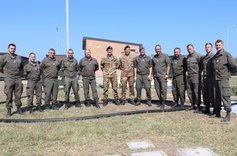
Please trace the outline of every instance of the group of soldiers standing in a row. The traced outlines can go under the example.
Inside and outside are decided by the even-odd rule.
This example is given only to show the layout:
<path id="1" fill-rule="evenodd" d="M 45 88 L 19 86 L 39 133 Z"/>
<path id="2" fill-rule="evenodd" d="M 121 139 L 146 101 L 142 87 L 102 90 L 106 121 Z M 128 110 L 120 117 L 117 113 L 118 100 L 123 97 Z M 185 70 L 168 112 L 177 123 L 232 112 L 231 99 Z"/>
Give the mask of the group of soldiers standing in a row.
<path id="1" fill-rule="evenodd" d="M 155 90 L 159 99 L 159 107 L 165 109 L 165 102 L 167 94 L 167 79 L 172 71 L 172 90 L 175 106 L 184 106 L 185 98 L 185 93 L 186 87 L 190 102 L 195 113 L 204 113 L 209 114 L 213 117 L 221 117 L 220 113 L 221 109 L 221 100 L 227 113 L 226 117 L 221 120 L 225 122 L 230 120 L 231 104 L 230 97 L 231 93 L 229 84 L 230 72 L 236 70 L 237 66 L 231 54 L 224 50 L 224 44 L 222 40 L 217 40 L 215 44 L 217 52 L 214 56 L 212 49 L 212 43 L 206 43 L 205 47 L 206 55 L 203 57 L 196 52 L 192 44 L 187 45 L 188 56 L 184 58 L 179 47 L 174 49 L 174 57 L 170 60 L 167 54 L 162 53 L 161 45 L 155 45 L 155 54 L 152 58 L 146 55 L 144 46 L 139 49 L 140 54 L 134 58 L 130 53 L 130 45 L 125 46 L 124 53 L 119 59 L 113 55 L 113 48 L 110 46 L 106 48 L 107 54 L 100 62 L 100 67 L 103 72 L 103 83 L 104 89 L 103 96 L 103 106 L 108 105 L 108 90 L 111 83 L 114 94 L 114 103 L 117 105 L 124 105 L 127 101 L 134 105 L 141 105 L 142 89 L 144 87 L 146 91 L 147 101 L 147 106 L 152 106 L 151 101 L 151 80 L 154 79 Z M 67 57 L 60 62 L 55 58 L 55 49 L 49 49 L 48 54 L 40 64 L 36 59 L 36 53 L 29 53 L 29 63 L 23 67 L 23 63 L 21 57 L 15 54 L 16 48 L 15 44 L 9 44 L 8 49 L 8 53 L 2 57 L 0 61 L 0 72 L 6 74 L 4 91 L 6 95 L 6 99 L 7 117 L 11 116 L 11 111 L 14 92 L 15 96 L 15 103 L 17 107 L 17 112 L 22 114 L 21 104 L 21 95 L 23 89 L 21 79 L 21 71 L 23 70 L 24 75 L 28 80 L 26 93 L 28 97 L 28 104 L 30 113 L 32 112 L 34 91 L 36 95 L 36 107 L 39 111 L 43 111 L 41 106 L 42 90 L 43 85 L 45 96 L 45 106 L 52 109 L 58 109 L 57 105 L 58 85 L 58 71 L 62 69 L 65 79 L 64 85 L 65 97 L 65 109 L 70 108 L 70 91 L 72 87 L 74 95 L 76 108 L 81 106 L 79 95 L 78 75 L 82 76 L 83 87 L 85 100 L 84 102 L 86 106 L 90 106 L 92 102 L 98 108 L 100 108 L 98 101 L 99 100 L 96 85 L 95 71 L 99 70 L 99 65 L 96 59 L 92 57 L 90 49 L 85 49 L 85 57 L 78 62 L 74 57 L 74 53 L 72 49 L 67 50 Z M 118 90 L 117 69 L 121 70 L 121 99 L 118 95 Z M 203 96 L 203 101 L 206 109 L 202 111 L 200 107 L 201 101 L 201 89 Z M 129 87 L 129 102 L 126 98 L 127 83 Z M 90 99 L 89 90 L 91 86 L 93 101 Z M 134 83 L 136 83 L 136 99 L 134 92 Z M 214 108 L 213 114 L 210 113 L 210 107 Z"/>

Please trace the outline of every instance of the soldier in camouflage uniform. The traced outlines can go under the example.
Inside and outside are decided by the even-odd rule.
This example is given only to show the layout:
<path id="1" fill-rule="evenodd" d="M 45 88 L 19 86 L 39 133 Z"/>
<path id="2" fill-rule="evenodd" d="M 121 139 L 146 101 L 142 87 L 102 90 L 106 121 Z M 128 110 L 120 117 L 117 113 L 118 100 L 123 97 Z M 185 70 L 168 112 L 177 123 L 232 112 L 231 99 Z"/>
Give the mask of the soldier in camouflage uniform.
<path id="1" fill-rule="evenodd" d="M 61 70 L 63 71 L 65 79 L 64 80 L 65 101 L 65 109 L 68 109 L 70 106 L 69 101 L 70 101 L 69 97 L 70 95 L 70 91 L 72 87 L 72 89 L 74 94 L 75 102 L 75 107 L 79 107 L 81 106 L 80 101 L 79 95 L 78 90 L 79 92 L 78 75 L 78 62 L 74 56 L 74 51 L 71 49 L 69 49 L 67 53 L 67 57 L 62 61 L 61 66 Z"/>
<path id="2" fill-rule="evenodd" d="M 6 117 L 10 117 L 11 115 L 11 111 L 13 99 L 13 92 L 15 96 L 15 103 L 17 107 L 17 112 L 20 114 L 22 114 L 21 105 L 22 107 L 21 98 L 23 87 L 21 77 L 21 72 L 23 69 L 23 65 L 22 58 L 16 54 L 15 53 L 16 49 L 16 45 L 11 43 L 11 44 L 8 45 L 8 54 L 6 54 L 0 58 L 0 72 L 4 73 L 6 76 L 4 79 L 5 84 L 4 91 L 5 95 L 6 93 L 6 106 L 7 110 Z"/>
<path id="3" fill-rule="evenodd" d="M 165 108 L 165 103 L 167 91 L 167 80 L 169 76 L 170 66 L 170 60 L 167 54 L 162 53 L 161 45 L 156 45 L 155 48 L 156 54 L 152 59 L 153 74 L 155 89 L 160 102 L 160 106 L 162 109 Z"/>
<path id="4" fill-rule="evenodd" d="M 237 68 L 237 65 L 235 61 L 230 53 L 224 50 L 224 43 L 222 40 L 218 39 L 215 43 L 215 45 L 217 52 L 213 57 L 212 59 L 212 63 L 214 68 L 214 77 L 215 81 L 214 86 L 214 90 L 215 108 L 216 112 L 211 116 L 214 117 L 221 117 L 220 113 L 221 109 L 221 102 L 223 102 L 224 108 L 226 112 L 226 116 L 222 120 L 222 122 L 226 122 L 230 121 L 231 104 L 231 100 L 230 98 L 231 94 L 231 90 L 229 80 L 231 73 L 229 72 L 236 72 Z"/>
<path id="5" fill-rule="evenodd" d="M 135 104 L 134 99 L 134 81 L 135 83 L 134 76 L 134 58 L 130 53 L 130 47 L 128 44 L 124 49 L 124 53 L 119 59 L 119 68 L 121 71 L 121 82 L 122 86 L 121 93 L 121 103 L 123 106 L 126 102 L 126 96 L 127 82 L 129 86 L 129 92 L 130 102 L 133 104 Z"/>
<path id="6" fill-rule="evenodd" d="M 117 84 L 118 86 L 117 77 L 117 73 L 116 71 L 118 68 L 119 67 L 118 60 L 112 53 L 113 52 L 113 48 L 110 46 L 106 48 L 107 53 L 106 57 L 103 57 L 101 61 L 101 69 L 103 72 L 103 83 L 104 89 L 103 96 L 104 94 L 103 102 L 103 106 L 106 106 L 108 103 L 108 91 L 110 83 L 111 83 L 114 94 L 114 101 L 116 105 L 119 105 L 118 97 Z"/>
<path id="7" fill-rule="evenodd" d="M 58 93 L 58 72 L 60 69 L 60 63 L 55 57 L 55 51 L 52 47 L 48 52 L 48 56 L 41 62 L 41 66 L 43 73 L 43 77 L 45 97 L 45 105 L 48 106 L 53 109 L 58 109 L 56 105 Z M 52 96 L 52 103 L 50 106 L 50 102 Z"/>
<path id="8" fill-rule="evenodd" d="M 185 99 L 185 94 L 186 76 L 187 62 L 185 57 L 182 54 L 181 56 L 181 52 L 180 48 L 176 47 L 174 50 L 174 55 L 172 59 L 171 60 L 171 68 L 173 76 L 172 83 L 172 92 L 175 105 L 172 107 L 178 107 L 179 105 L 179 99 L 181 103 L 181 107 L 185 106 L 184 105 Z"/>
<path id="9" fill-rule="evenodd" d="M 134 62 L 135 74 L 136 85 L 137 97 L 136 105 L 140 105 L 141 103 L 141 96 L 143 85 L 146 91 L 147 100 L 147 104 L 148 106 L 152 106 L 151 101 L 151 89 L 152 71 L 152 61 L 150 57 L 145 54 L 145 48 L 143 47 L 139 47 L 140 55 L 136 57 L 135 58 Z"/>
<path id="10" fill-rule="evenodd" d="M 28 105 L 30 113 L 32 113 L 33 101 L 34 93 L 34 91 L 36 95 L 36 99 L 37 111 L 38 109 L 41 113 L 43 111 L 41 107 L 42 91 L 42 84 L 41 77 L 42 71 L 40 67 L 40 65 L 38 61 L 36 61 L 36 54 L 32 52 L 29 55 L 29 62 L 28 64 L 24 66 L 24 75 L 27 80 L 27 89 L 26 93 L 28 98 Z"/>
<path id="11" fill-rule="evenodd" d="M 202 112 L 205 114 L 210 114 L 210 107 L 213 106 L 214 106 L 214 87 L 213 89 L 214 79 L 212 66 L 212 62 L 211 60 L 214 55 L 212 52 L 212 44 L 210 43 L 206 43 L 205 46 L 206 54 L 201 60 L 201 67 L 200 65 L 202 72 L 202 88 L 203 102 L 205 106 L 205 110 Z"/>
<path id="12" fill-rule="evenodd" d="M 80 75 L 82 76 L 83 86 L 85 102 L 85 104 L 87 107 L 90 106 L 90 101 L 89 86 L 91 86 L 92 94 L 95 105 L 98 108 L 100 108 L 98 101 L 98 95 L 97 91 L 96 86 L 95 72 L 99 69 L 99 66 L 97 60 L 91 56 L 91 52 L 90 49 L 86 49 L 85 52 L 85 57 L 81 59 L 79 63 L 79 67 Z"/>
<path id="13" fill-rule="evenodd" d="M 188 52 L 189 54 L 187 57 L 187 74 L 188 72 L 187 81 L 187 90 L 189 99 L 192 106 L 192 108 L 190 108 L 194 110 L 194 113 L 201 113 L 200 106 L 200 89 L 201 91 L 200 82 L 200 66 L 201 56 L 199 53 L 195 52 L 194 47 L 192 44 L 188 44 L 187 47 Z"/>

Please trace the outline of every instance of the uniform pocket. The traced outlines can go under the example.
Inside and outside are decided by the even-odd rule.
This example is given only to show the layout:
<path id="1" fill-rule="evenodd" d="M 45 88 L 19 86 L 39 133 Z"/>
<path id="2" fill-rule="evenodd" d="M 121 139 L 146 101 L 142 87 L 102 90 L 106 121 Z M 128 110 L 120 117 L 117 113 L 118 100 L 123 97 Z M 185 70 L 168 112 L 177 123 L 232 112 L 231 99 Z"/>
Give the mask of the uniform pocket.
<path id="1" fill-rule="evenodd" d="M 226 96 L 231 96 L 231 91 L 229 81 L 225 81 L 224 83 L 223 81 L 222 89 L 223 95 Z"/>

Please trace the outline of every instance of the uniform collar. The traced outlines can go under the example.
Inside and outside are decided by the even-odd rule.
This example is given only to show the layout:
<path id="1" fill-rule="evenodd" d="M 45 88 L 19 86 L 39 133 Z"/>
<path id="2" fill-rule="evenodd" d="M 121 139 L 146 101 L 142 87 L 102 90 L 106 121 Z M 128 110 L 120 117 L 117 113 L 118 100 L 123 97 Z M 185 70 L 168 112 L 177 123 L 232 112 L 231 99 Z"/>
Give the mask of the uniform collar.
<path id="1" fill-rule="evenodd" d="M 160 58 L 162 55 L 162 51 L 159 55 L 157 54 L 154 56 Z"/>
<path id="2" fill-rule="evenodd" d="M 212 51 L 211 53 L 205 55 L 205 58 L 209 58 L 213 55 Z"/>
<path id="3" fill-rule="evenodd" d="M 107 55 L 106 54 L 106 58 L 114 58 L 114 56 L 112 54 L 111 56 Z"/>
<path id="4" fill-rule="evenodd" d="M 196 52 L 194 51 L 193 53 L 188 55 L 188 56 L 193 57 L 194 56 Z"/>
<path id="5" fill-rule="evenodd" d="M 224 49 L 219 53 L 217 51 L 217 56 L 223 56 L 225 52 Z"/>
<path id="6" fill-rule="evenodd" d="M 145 58 L 147 56 L 145 55 L 141 56 L 141 55 L 138 56 L 141 58 Z"/>
<path id="7" fill-rule="evenodd" d="M 55 56 L 54 58 L 50 58 L 48 55 L 48 59 L 53 61 L 57 61 L 56 60 Z"/>
<path id="8" fill-rule="evenodd" d="M 90 61 L 92 60 L 92 57 L 89 58 L 85 57 L 85 60 Z"/>
<path id="9" fill-rule="evenodd" d="M 67 57 L 67 60 L 71 62 L 74 60 L 74 57 L 71 58 Z"/>
<path id="10" fill-rule="evenodd" d="M 17 54 L 11 55 L 13 54 L 8 53 L 8 57 L 12 58 L 10 59 L 15 59 L 17 56 Z"/>
<path id="11" fill-rule="evenodd" d="M 179 60 L 181 56 L 180 54 L 178 57 L 175 57 L 174 55 L 174 59 Z"/>
<path id="12" fill-rule="evenodd" d="M 37 64 L 37 62 L 33 62 L 29 61 L 29 62 L 32 66 L 36 66 Z"/>

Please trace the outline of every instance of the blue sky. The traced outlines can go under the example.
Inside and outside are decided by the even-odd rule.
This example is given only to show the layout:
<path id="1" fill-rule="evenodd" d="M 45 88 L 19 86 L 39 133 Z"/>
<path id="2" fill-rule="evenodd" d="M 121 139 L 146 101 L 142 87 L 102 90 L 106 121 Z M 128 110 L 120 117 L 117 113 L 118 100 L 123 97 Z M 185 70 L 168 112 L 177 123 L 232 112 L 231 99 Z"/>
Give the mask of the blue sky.
<path id="1" fill-rule="evenodd" d="M 175 47 L 180 47 L 183 54 L 187 54 L 186 44 L 193 43 L 197 52 L 205 54 L 204 46 L 206 42 L 210 42 L 214 43 L 219 38 L 224 40 L 226 49 L 235 57 L 237 57 L 237 25 L 234 29 L 230 26 L 237 23 L 237 1 L 235 0 L 178 0 L 102 0 L 98 1 L 94 0 L 69 0 L 70 36 L 70 48 L 74 49 L 76 58 L 80 59 L 83 55 L 82 46 L 82 39 L 84 36 L 144 44 L 148 55 L 154 54 L 154 45 L 161 44 L 164 53 L 171 55 Z M 39 60 L 43 59 L 49 48 L 53 48 L 57 49 L 57 38 L 59 42 L 57 54 L 66 54 L 66 49 L 65 0 L 0 0 L 0 52 L 6 51 L 8 43 L 15 43 L 17 46 L 17 53 L 26 57 L 30 51 L 37 52 Z M 228 50 L 227 48 L 227 32 L 229 32 Z M 58 33 L 55 29 L 58 28 Z"/>

